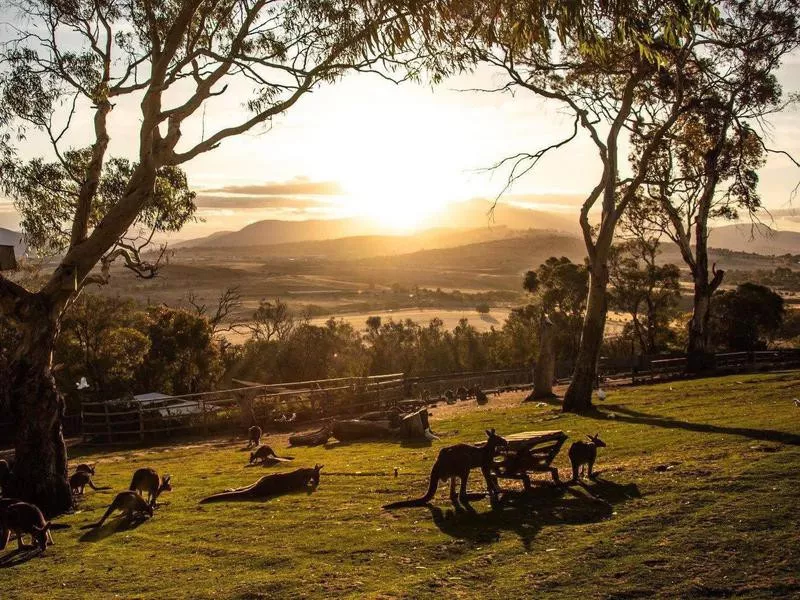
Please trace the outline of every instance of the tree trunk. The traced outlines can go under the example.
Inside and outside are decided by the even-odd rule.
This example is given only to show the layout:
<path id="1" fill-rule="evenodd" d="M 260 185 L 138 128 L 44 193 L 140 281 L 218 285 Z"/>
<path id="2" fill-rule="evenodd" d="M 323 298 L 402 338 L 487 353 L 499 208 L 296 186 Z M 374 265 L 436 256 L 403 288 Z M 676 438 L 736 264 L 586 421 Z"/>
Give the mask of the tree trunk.
<path id="1" fill-rule="evenodd" d="M 687 372 L 692 373 L 699 373 L 707 370 L 713 366 L 713 356 L 709 349 L 709 325 L 711 306 L 711 297 L 712 293 L 709 289 L 706 272 L 705 276 L 700 276 L 695 280 L 693 304 L 693 314 L 688 326 L 687 363 Z"/>
<path id="2" fill-rule="evenodd" d="M 563 411 L 567 412 L 584 413 L 592 409 L 591 397 L 597 374 L 597 365 L 601 350 L 608 307 L 607 300 L 608 268 L 604 261 L 598 258 L 590 273 L 590 285 L 586 311 L 576 363 L 571 382 L 564 398 Z"/>
<path id="3" fill-rule="evenodd" d="M 555 371 L 555 350 L 554 346 L 555 336 L 554 327 L 552 323 L 546 315 L 542 315 L 540 322 L 539 350 L 536 363 L 534 367 L 534 385 L 531 399 L 549 398 L 554 397 L 552 387 Z"/>
<path id="4" fill-rule="evenodd" d="M 58 330 L 58 321 L 50 310 L 32 310 L 31 319 L 23 323 L 23 340 L 11 366 L 11 406 L 16 430 L 15 455 L 12 489 L 14 495 L 35 504 L 50 518 L 71 509 L 72 499 L 68 479 L 66 447 L 62 432 L 63 400 L 57 389 L 51 370 L 52 354 Z"/>

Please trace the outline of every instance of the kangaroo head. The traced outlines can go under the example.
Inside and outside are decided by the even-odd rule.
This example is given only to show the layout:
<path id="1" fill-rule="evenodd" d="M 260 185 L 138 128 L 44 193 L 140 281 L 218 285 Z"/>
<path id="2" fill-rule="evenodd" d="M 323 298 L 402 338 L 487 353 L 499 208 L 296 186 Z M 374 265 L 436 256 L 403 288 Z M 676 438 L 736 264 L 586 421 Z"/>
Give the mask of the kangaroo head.
<path id="1" fill-rule="evenodd" d="M 163 478 L 159 488 L 159 492 L 172 491 L 171 480 L 171 475 L 165 474 Z"/>
<path id="2" fill-rule="evenodd" d="M 496 434 L 495 428 L 485 430 L 488 438 L 488 443 L 496 447 L 508 447 L 508 442 L 504 438 Z"/>
<path id="3" fill-rule="evenodd" d="M 321 469 L 325 466 L 323 465 L 315 464 L 311 477 L 312 480 L 315 487 L 319 484 L 320 474 Z"/>
<path id="4" fill-rule="evenodd" d="M 606 447 L 606 443 L 602 441 L 599 437 L 599 432 L 594 435 L 595 436 L 587 435 L 588 439 L 596 445 L 594 446 L 601 447 Z"/>
<path id="5" fill-rule="evenodd" d="M 40 549 L 44 551 L 46 549 L 47 541 L 47 533 L 51 526 L 51 524 L 48 520 L 43 527 L 38 527 L 35 525 L 32 526 L 32 534 Z"/>

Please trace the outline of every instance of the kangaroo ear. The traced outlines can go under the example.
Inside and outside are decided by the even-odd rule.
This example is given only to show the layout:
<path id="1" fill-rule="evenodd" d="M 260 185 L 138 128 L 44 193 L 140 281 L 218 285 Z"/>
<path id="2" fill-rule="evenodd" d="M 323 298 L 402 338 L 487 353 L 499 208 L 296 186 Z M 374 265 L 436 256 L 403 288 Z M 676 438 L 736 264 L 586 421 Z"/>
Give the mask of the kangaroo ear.
<path id="1" fill-rule="evenodd" d="M 315 464 L 314 470 L 315 469 L 316 471 L 320 471 L 324 466 L 325 465 L 321 465 Z"/>
<path id="2" fill-rule="evenodd" d="M 594 440 L 594 438 L 590 435 L 587 434 L 586 437 L 591 440 Z"/>
<path id="3" fill-rule="evenodd" d="M 165 474 L 164 477 L 164 481 L 165 483 L 169 483 L 171 480 L 171 475 L 167 474 Z"/>

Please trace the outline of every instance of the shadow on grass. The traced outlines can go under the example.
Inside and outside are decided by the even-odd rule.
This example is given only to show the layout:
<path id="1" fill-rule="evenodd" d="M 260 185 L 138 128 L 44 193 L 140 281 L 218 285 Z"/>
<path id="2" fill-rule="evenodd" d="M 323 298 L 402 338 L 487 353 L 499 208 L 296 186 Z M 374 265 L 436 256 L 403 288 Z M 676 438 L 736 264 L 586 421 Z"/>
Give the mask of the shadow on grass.
<path id="1" fill-rule="evenodd" d="M 381 438 L 376 437 L 372 438 L 367 438 L 356 440 L 341 441 L 337 440 L 330 441 L 322 445 L 323 449 L 330 450 L 340 448 L 344 448 L 354 444 L 358 444 L 374 442 L 383 443 L 396 443 L 405 448 L 429 448 L 432 444 L 433 440 L 423 439 L 401 439 L 394 437 Z"/>
<path id="2" fill-rule="evenodd" d="M 586 417 L 603 420 L 612 420 L 635 424 L 642 424 L 671 429 L 681 429 L 695 432 L 728 435 L 737 435 L 756 440 L 775 442 L 796 446 L 800 445 L 800 435 L 776 430 L 724 426 L 684 421 L 661 415 L 640 412 L 617 404 L 608 404 L 592 412 L 585 414 Z M 609 416 L 612 411 L 614 416 Z"/>
<path id="3" fill-rule="evenodd" d="M 527 550 L 540 530 L 547 525 L 576 525 L 597 522 L 607 518 L 612 514 L 614 505 L 641 496 L 635 484 L 619 484 L 599 478 L 589 484 L 581 483 L 576 486 L 543 485 L 528 492 L 509 492 L 505 494 L 501 508 L 479 513 L 467 503 L 445 510 L 430 504 L 426 505 L 434 523 L 443 533 L 458 539 L 469 540 L 475 543 L 492 543 L 500 539 L 501 531 L 511 531 L 517 535 Z"/>
<path id="4" fill-rule="evenodd" d="M 121 515 L 108 521 L 102 526 L 98 528 L 89 526 L 90 527 L 79 539 L 80 542 L 97 542 L 107 538 L 116 533 L 134 530 L 148 519 L 143 517 L 130 519 L 126 515 Z"/>
<path id="5" fill-rule="evenodd" d="M 11 568 L 17 566 L 26 562 L 43 553 L 38 546 L 31 549 L 17 549 L 10 553 L 0 557 L 0 568 Z"/>

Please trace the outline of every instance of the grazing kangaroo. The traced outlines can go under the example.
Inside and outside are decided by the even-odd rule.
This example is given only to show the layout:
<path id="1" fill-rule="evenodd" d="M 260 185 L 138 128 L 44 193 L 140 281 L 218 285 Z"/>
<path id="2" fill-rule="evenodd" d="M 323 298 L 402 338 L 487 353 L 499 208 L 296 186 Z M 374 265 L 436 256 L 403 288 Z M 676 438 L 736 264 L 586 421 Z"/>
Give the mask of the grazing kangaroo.
<path id="1" fill-rule="evenodd" d="M 78 471 L 71 476 L 69 482 L 73 494 L 83 495 L 86 484 L 92 489 L 96 491 L 111 489 L 111 487 L 106 486 L 100 487 L 96 487 L 93 482 L 89 473 L 84 471 Z"/>
<path id="2" fill-rule="evenodd" d="M 128 490 L 133 491 L 148 492 L 148 501 L 152 507 L 156 507 L 156 500 L 161 493 L 167 491 L 172 491 L 171 480 L 171 476 L 166 474 L 161 479 L 157 472 L 151 468 L 140 468 L 134 474 Z"/>
<path id="3" fill-rule="evenodd" d="M 457 506 L 459 498 L 462 502 L 467 501 L 467 481 L 470 470 L 480 467 L 485 479 L 493 503 L 498 492 L 496 481 L 491 473 L 494 458 L 498 447 L 507 447 L 508 443 L 505 439 L 495 433 L 494 428 L 486 431 L 488 439 L 484 446 L 479 446 L 467 444 L 458 444 L 441 449 L 431 471 L 429 487 L 425 495 L 416 499 L 391 503 L 384 506 L 385 509 L 420 506 L 427 504 L 435 495 L 439 481 L 450 479 L 450 497 L 453 504 Z M 455 481 L 458 477 L 461 482 L 459 495 L 455 490 Z"/>
<path id="4" fill-rule="evenodd" d="M 469 392 L 466 387 L 461 386 L 457 389 L 456 394 L 457 398 L 462 401 L 466 401 L 467 400 L 469 396 Z"/>
<path id="5" fill-rule="evenodd" d="M 202 499 L 200 503 L 234 500 L 258 500 L 294 492 L 312 490 L 319 486 L 320 471 L 324 466 L 316 464 L 314 468 L 305 468 L 285 473 L 268 475 L 261 478 L 255 483 L 249 486 L 220 493 Z"/>
<path id="6" fill-rule="evenodd" d="M 589 442 L 583 441 L 578 441 L 572 444 L 568 452 L 572 468 L 572 482 L 578 481 L 579 477 L 583 475 L 583 467 L 588 464 L 588 477 L 593 479 L 593 466 L 596 459 L 598 447 L 606 447 L 606 445 L 599 437 L 599 432 L 594 436 L 587 435 Z"/>
<path id="7" fill-rule="evenodd" d="M 260 440 L 262 436 L 263 432 L 260 426 L 253 425 L 248 430 L 248 448 L 256 447 L 260 444 Z"/>
<path id="8" fill-rule="evenodd" d="M 291 458 L 285 458 L 277 456 L 272 448 L 267 445 L 261 445 L 256 451 L 251 453 L 250 456 L 249 464 L 253 464 L 254 462 L 259 461 L 263 464 L 267 463 L 268 461 L 273 462 L 282 462 L 291 461 Z"/>
<path id="9" fill-rule="evenodd" d="M 101 527 L 107 518 L 116 510 L 125 511 L 128 519 L 133 520 L 137 515 L 142 516 L 146 515 L 152 518 L 153 514 L 153 508 L 150 503 L 146 502 L 142 496 L 135 491 L 123 491 L 117 495 L 103 516 L 97 523 L 84 527 L 84 529 Z"/>
<path id="10" fill-rule="evenodd" d="M 41 551 L 45 551 L 47 544 L 54 544 L 50 530 L 51 524 L 44 517 L 39 508 L 32 504 L 20 501 L 16 501 L 5 506 L 0 517 L 2 524 L 2 536 L 0 536 L 0 550 L 5 549 L 12 532 L 16 534 L 19 549 L 30 549 L 38 546 Z M 22 539 L 23 534 L 31 534 L 33 545 L 24 545 Z"/>
<path id="11" fill-rule="evenodd" d="M 88 473 L 91 475 L 95 475 L 95 466 L 83 463 L 76 466 L 75 472 L 78 473 L 83 472 Z"/>
<path id="12" fill-rule="evenodd" d="M 451 404 L 455 404 L 456 400 L 454 392 L 450 389 L 449 389 L 447 390 L 446 390 L 444 395 L 446 400 L 446 403 L 450 405 Z"/>

